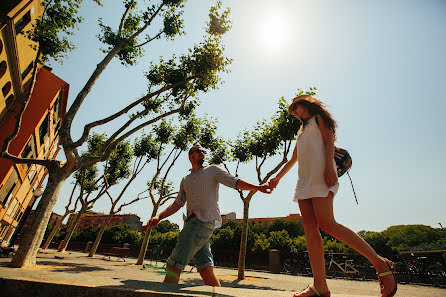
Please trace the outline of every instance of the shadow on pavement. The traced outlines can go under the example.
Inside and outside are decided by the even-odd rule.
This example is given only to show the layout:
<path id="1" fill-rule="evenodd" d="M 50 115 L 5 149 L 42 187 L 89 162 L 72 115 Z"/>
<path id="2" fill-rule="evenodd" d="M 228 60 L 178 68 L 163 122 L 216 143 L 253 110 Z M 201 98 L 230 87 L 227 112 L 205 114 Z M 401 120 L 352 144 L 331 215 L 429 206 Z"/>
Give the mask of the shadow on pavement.
<path id="1" fill-rule="evenodd" d="M 77 273 L 93 271 L 104 271 L 111 270 L 105 268 L 94 265 L 90 265 L 81 263 L 61 262 L 53 261 L 39 261 L 38 260 L 37 265 L 35 270 L 40 270 L 39 268 L 40 266 L 41 270 L 56 272 L 62 272 Z"/>
<path id="2" fill-rule="evenodd" d="M 115 286 L 102 286 L 102 288 L 110 289 L 115 288 L 119 289 L 144 290 L 153 291 L 159 293 L 173 293 L 180 294 L 201 295 L 216 296 L 213 292 L 211 287 L 209 287 L 209 291 L 198 290 L 194 290 L 192 286 L 203 286 L 203 283 L 199 281 L 193 281 L 186 284 L 168 284 L 157 282 L 148 281 L 130 280 L 122 280 L 123 285 Z M 219 291 L 218 296 L 221 297 L 234 297 L 234 295 L 221 294 Z"/>

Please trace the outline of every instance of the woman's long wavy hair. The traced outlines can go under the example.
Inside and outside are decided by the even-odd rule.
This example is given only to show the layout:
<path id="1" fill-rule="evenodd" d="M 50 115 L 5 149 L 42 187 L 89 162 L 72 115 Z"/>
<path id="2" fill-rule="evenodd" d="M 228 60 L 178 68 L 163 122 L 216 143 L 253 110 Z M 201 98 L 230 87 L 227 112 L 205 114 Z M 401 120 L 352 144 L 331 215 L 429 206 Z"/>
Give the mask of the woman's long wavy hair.
<path id="1" fill-rule="evenodd" d="M 328 111 L 325 104 L 319 100 L 312 97 L 308 95 L 299 95 L 293 99 L 293 105 L 301 105 L 307 109 L 311 116 L 318 115 L 322 118 L 327 125 L 333 130 L 334 136 L 336 139 L 336 133 L 337 123 L 332 116 Z M 303 127 L 307 124 L 303 121 Z"/>

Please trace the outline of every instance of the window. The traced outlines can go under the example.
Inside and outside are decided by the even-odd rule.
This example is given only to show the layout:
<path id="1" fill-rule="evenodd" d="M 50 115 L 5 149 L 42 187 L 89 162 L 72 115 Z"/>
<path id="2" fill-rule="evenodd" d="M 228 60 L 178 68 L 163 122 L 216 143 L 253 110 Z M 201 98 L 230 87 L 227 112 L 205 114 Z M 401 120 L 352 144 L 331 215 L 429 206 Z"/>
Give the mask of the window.
<path id="1" fill-rule="evenodd" d="M 16 35 L 20 33 L 26 26 L 28 24 L 31 22 L 31 11 L 28 11 L 15 25 L 15 27 Z"/>
<path id="2" fill-rule="evenodd" d="M 30 182 L 31 183 L 32 183 L 37 173 L 37 168 L 36 164 L 31 164 L 30 169 L 28 172 L 27 176 Z"/>
<path id="3" fill-rule="evenodd" d="M 13 194 L 14 188 L 15 190 L 16 183 L 12 183 L 14 184 L 10 185 L 9 189 L 6 195 L 5 194 L 5 198 L 2 203 L 1 203 L 4 208 L 8 203 Z"/>
<path id="4" fill-rule="evenodd" d="M 46 137 L 48 136 L 48 130 L 49 116 L 49 112 L 46 117 L 42 123 L 41 124 L 39 128 L 39 135 L 40 145 L 43 145 Z"/>
<path id="5" fill-rule="evenodd" d="M 58 95 L 58 97 L 55 102 L 53 108 L 53 122 L 55 125 L 57 121 L 58 122 L 61 115 L 61 111 L 62 97 L 63 89 L 61 89 Z"/>
<path id="6" fill-rule="evenodd" d="M 11 217 L 14 212 L 15 211 L 17 206 L 18 206 L 18 201 L 15 197 L 12 202 L 10 204 L 7 210 L 6 215 Z"/>
<path id="7" fill-rule="evenodd" d="M 4 185 L 1 189 L 0 192 L 0 204 L 4 207 L 7 205 L 15 193 L 15 190 L 19 188 L 21 184 L 19 178 L 18 180 L 18 175 L 16 171 L 14 169 L 13 171 Z"/>
<path id="8" fill-rule="evenodd" d="M 6 61 L 2 61 L 0 64 L 0 78 L 2 78 L 3 77 L 7 70 L 7 65 Z"/>
<path id="9" fill-rule="evenodd" d="M 6 105 L 9 106 L 11 105 L 14 100 L 14 95 L 12 94 L 10 95 L 9 95 L 5 102 L 6 102 Z"/>
<path id="10" fill-rule="evenodd" d="M 33 68 L 33 63 L 32 61 L 22 73 L 21 76 L 22 80 L 24 80 L 29 73 L 30 73 Z"/>
<path id="11" fill-rule="evenodd" d="M 21 155 L 22 158 L 32 158 L 36 156 L 35 151 L 35 147 L 34 136 L 32 135 L 22 152 Z M 25 168 L 25 171 L 28 167 L 28 164 L 22 164 L 23 168 Z"/>
<path id="12" fill-rule="evenodd" d="M 20 222 L 21 219 L 24 213 L 23 209 L 22 208 L 19 215 L 15 220 L 18 222 Z"/>
<path id="13" fill-rule="evenodd" d="M 3 87 L 2 90 L 3 96 L 6 97 L 10 91 L 11 89 L 12 84 L 11 83 L 9 80 Z"/>

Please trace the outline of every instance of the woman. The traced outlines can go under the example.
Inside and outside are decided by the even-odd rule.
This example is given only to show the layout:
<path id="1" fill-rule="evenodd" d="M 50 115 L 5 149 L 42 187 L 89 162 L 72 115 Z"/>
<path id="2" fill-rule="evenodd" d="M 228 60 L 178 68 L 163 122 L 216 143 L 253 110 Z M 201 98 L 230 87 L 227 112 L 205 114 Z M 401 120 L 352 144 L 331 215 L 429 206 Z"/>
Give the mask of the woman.
<path id="1" fill-rule="evenodd" d="M 301 297 L 320 296 L 329 297 L 330 293 L 326 280 L 323 243 L 319 228 L 348 245 L 363 255 L 374 265 L 379 277 L 381 289 L 381 297 L 394 297 L 397 287 L 393 274 L 394 263 L 378 255 L 373 248 L 353 231 L 335 221 L 333 213 L 333 200 L 339 186 L 337 179 L 336 166 L 334 159 L 334 145 L 336 128 L 337 124 L 325 107 L 322 102 L 308 95 L 301 95 L 294 98 L 288 112 L 301 120 L 302 124 L 297 136 L 296 146 L 290 159 L 276 176 L 269 181 L 270 187 L 274 189 L 278 184 L 283 176 L 299 161 L 298 180 L 295 190 L 294 201 L 298 202 L 302 217 L 309 257 L 314 279 L 312 286 L 308 286 L 304 291 L 294 294 L 294 297 Z"/>

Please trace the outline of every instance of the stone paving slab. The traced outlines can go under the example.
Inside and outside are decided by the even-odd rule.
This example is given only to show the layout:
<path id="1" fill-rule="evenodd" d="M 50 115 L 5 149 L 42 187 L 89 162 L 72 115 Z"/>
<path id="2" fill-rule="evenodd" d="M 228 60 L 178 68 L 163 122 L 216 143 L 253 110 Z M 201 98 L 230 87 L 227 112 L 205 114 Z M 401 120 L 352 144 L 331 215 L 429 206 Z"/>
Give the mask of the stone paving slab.
<path id="1" fill-rule="evenodd" d="M 246 271 L 246 279 L 242 281 L 237 280 L 237 270 L 224 268 L 215 268 L 222 285 L 221 289 L 204 286 L 198 273 L 186 271 L 182 273 L 180 283 L 176 285 L 162 283 L 164 275 L 163 263 L 146 261 L 145 266 L 135 265 L 136 259 L 126 259 L 126 262 L 118 261 L 113 257 L 111 261 L 105 259 L 100 254 L 90 259 L 83 253 L 74 252 L 58 253 L 52 249 L 38 253 L 37 266 L 29 269 L 20 269 L 7 267 L 11 258 L 0 258 L 0 297 L 30 296 L 61 297 L 88 297 L 93 296 L 142 297 L 187 296 L 234 297 L 238 296 L 249 297 L 291 297 L 294 291 L 303 289 L 312 282 L 311 278 L 298 276 L 250 271 Z M 329 279 L 328 284 L 334 297 L 359 297 L 380 296 L 378 281 L 355 281 L 339 279 Z M 430 287 L 409 285 L 399 285 L 397 296 L 412 296 L 446 297 L 446 289 Z"/>

